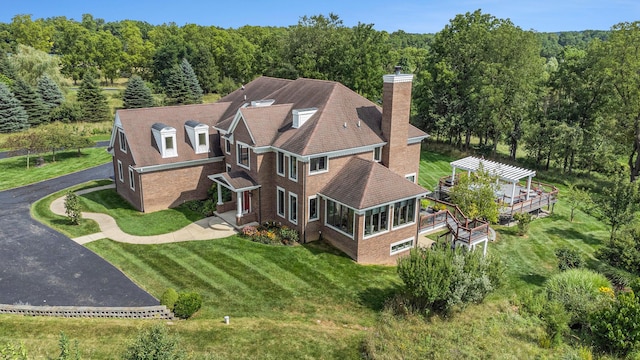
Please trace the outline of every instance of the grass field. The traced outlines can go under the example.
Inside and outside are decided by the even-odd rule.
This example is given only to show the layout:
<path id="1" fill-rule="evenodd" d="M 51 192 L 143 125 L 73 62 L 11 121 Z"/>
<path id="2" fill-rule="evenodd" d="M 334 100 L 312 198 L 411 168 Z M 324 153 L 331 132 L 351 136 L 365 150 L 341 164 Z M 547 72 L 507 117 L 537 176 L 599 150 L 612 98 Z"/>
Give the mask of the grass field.
<path id="1" fill-rule="evenodd" d="M 568 221 L 569 208 L 560 201 L 551 216 L 533 221 L 528 237 L 516 236 L 514 228 L 496 227 L 499 239 L 489 245 L 489 253 L 501 258 L 506 265 L 507 285 L 491 295 L 484 304 L 470 306 L 448 319 L 437 317 L 426 319 L 416 316 L 395 318 L 382 311 L 385 300 L 401 284 L 394 267 L 359 265 L 328 245 L 319 243 L 290 247 L 256 244 L 237 236 L 226 239 L 158 245 L 134 245 L 117 243 L 106 239 L 87 244 L 89 248 L 115 265 L 157 298 L 167 287 L 200 292 L 204 298 L 204 306 L 193 319 L 173 322 L 169 329 L 180 337 L 180 344 L 193 358 L 266 359 L 361 359 L 363 349 L 378 359 L 418 358 L 449 359 L 453 358 L 492 359 L 574 358 L 576 351 L 567 345 L 552 349 L 541 348 L 537 342 L 544 332 L 539 320 L 521 316 L 512 302 L 522 291 L 539 289 L 544 280 L 557 271 L 554 250 L 561 246 L 576 248 L 594 265 L 593 251 L 608 237 L 606 226 L 578 210 L 573 224 Z M 144 321 L 86 319 L 52 319 L 3 316 L 0 331 L 0 344 L 7 341 L 23 341 L 33 358 L 48 358 L 57 356 L 58 333 L 63 330 L 70 338 L 79 340 L 83 358 L 106 359 L 120 357 L 125 344 L 134 338 L 137 330 L 150 324 Z M 424 151 L 421 163 L 420 184 L 432 188 L 438 178 L 450 173 L 449 163 L 453 158 Z M 226 315 L 231 316 L 231 325 L 224 325 L 221 318 Z M 107 202 L 108 195 L 91 201 Z"/>
<path id="2" fill-rule="evenodd" d="M 111 155 L 106 152 L 104 148 L 91 148 L 87 149 L 82 149 L 79 155 L 77 150 L 67 151 L 56 153 L 54 163 L 51 153 L 44 154 L 45 165 L 40 167 L 35 167 L 37 156 L 31 156 L 29 169 L 26 168 L 26 156 L 13 157 L 0 160 L 0 171 L 2 175 L 0 178 L 0 191 L 41 181 L 75 172 L 106 163 L 111 161 Z"/>

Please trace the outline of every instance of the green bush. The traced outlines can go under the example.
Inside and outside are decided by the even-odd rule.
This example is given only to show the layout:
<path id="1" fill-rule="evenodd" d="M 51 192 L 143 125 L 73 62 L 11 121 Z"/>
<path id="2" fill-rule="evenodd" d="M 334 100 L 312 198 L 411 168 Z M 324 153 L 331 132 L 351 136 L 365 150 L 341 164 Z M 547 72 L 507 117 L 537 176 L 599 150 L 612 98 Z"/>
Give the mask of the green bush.
<path id="1" fill-rule="evenodd" d="M 547 297 L 549 301 L 556 301 L 562 304 L 566 310 L 571 316 L 569 325 L 584 325 L 588 323 L 588 315 L 603 306 L 611 299 L 603 289 L 611 289 L 611 282 L 603 275 L 587 269 L 570 269 L 554 275 L 546 281 L 545 286 Z"/>
<path id="2" fill-rule="evenodd" d="M 160 299 L 160 304 L 166 306 L 169 310 L 173 311 L 174 308 L 179 295 L 174 289 L 170 288 L 168 288 L 162 295 Z"/>
<path id="3" fill-rule="evenodd" d="M 618 233 L 604 246 L 597 250 L 595 254 L 597 258 L 606 262 L 611 265 L 635 274 L 640 276 L 640 227 L 631 227 Z"/>
<path id="4" fill-rule="evenodd" d="M 452 250 L 448 247 L 441 247 L 437 246 L 431 249 L 425 249 L 417 248 L 412 250 L 409 256 L 399 258 L 397 271 L 404 284 L 404 291 L 412 299 L 412 303 L 415 307 L 447 312 L 457 306 L 463 306 L 469 303 L 480 303 L 488 293 L 500 285 L 502 277 L 503 267 L 498 261 L 490 257 L 484 257 L 481 252 L 471 251 L 460 249 Z"/>
<path id="5" fill-rule="evenodd" d="M 78 197 L 74 192 L 69 190 L 66 194 L 64 201 L 65 213 L 70 224 L 74 225 L 78 225 L 81 218 L 81 206 Z"/>
<path id="6" fill-rule="evenodd" d="M 517 304 L 521 312 L 522 313 L 531 315 L 537 317 L 541 317 L 547 303 L 547 298 L 546 293 L 539 291 L 535 292 L 531 290 L 525 290 L 519 295 Z"/>
<path id="7" fill-rule="evenodd" d="M 552 300 L 554 301 L 548 301 L 544 306 L 541 314 L 541 318 L 544 322 L 544 326 L 548 342 L 553 346 L 556 346 L 561 344 L 565 335 L 569 333 L 569 329 L 568 324 L 571 318 L 571 314 L 566 310 L 564 304 L 558 301 Z M 541 341 L 541 343 L 545 343 L 547 341 Z"/>
<path id="8" fill-rule="evenodd" d="M 175 315 L 176 316 L 182 319 L 188 319 L 196 312 L 201 308 L 202 304 L 202 298 L 200 294 L 195 292 L 183 292 L 179 293 L 173 310 Z"/>
<path id="9" fill-rule="evenodd" d="M 517 213 L 513 215 L 513 217 L 517 222 L 518 220 L 517 228 L 518 226 L 518 235 L 523 236 L 527 234 L 529 230 L 530 224 L 532 220 L 532 216 L 529 212 L 526 212 L 522 213 Z"/>
<path id="10" fill-rule="evenodd" d="M 591 330 L 595 345 L 602 350 L 618 355 L 624 356 L 633 351 L 640 350 L 640 301 L 631 290 L 629 293 L 620 293 L 615 301 L 611 304 L 602 308 L 591 315 Z"/>
<path id="11" fill-rule="evenodd" d="M 22 342 L 17 345 L 11 343 L 7 343 L 3 345 L 0 345 L 0 359 L 5 360 L 29 360 L 28 353 L 24 346 Z"/>
<path id="12" fill-rule="evenodd" d="M 574 268 L 579 268 L 583 266 L 583 260 L 581 255 L 577 250 L 565 247 L 561 247 L 555 251 L 555 253 L 558 263 L 558 268 L 562 271 Z"/>
<path id="13" fill-rule="evenodd" d="M 280 228 L 279 233 L 280 238 L 281 237 L 282 241 L 286 243 L 287 244 L 292 244 L 299 241 L 299 236 L 298 232 L 294 229 L 284 226 Z"/>
<path id="14" fill-rule="evenodd" d="M 166 327 L 160 324 L 156 324 L 151 327 L 140 331 L 137 337 L 128 347 L 123 355 L 123 359 L 128 360 L 175 360 L 184 359 L 185 355 L 179 346 L 177 338 L 170 335 Z"/>

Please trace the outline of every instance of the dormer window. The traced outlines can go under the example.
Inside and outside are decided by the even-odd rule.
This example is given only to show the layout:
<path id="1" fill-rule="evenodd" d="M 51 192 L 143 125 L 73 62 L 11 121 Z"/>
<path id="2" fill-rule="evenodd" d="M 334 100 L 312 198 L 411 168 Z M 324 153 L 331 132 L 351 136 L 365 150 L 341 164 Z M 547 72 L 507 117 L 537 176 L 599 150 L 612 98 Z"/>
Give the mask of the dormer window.
<path id="1" fill-rule="evenodd" d="M 316 113 L 318 109 L 316 108 L 308 108 L 304 109 L 296 109 L 292 110 L 293 120 L 292 126 L 293 128 L 297 128 L 301 127 L 304 123 Z"/>
<path id="2" fill-rule="evenodd" d="M 177 150 L 176 135 L 176 129 L 161 123 L 155 123 L 152 127 L 152 132 L 157 145 L 160 152 L 163 158 L 175 157 L 178 156 Z"/>
<path id="3" fill-rule="evenodd" d="M 191 120 L 190 120 L 185 123 L 185 129 L 192 146 L 196 154 L 208 153 L 209 149 L 209 135 L 208 131 L 210 126 Z"/>

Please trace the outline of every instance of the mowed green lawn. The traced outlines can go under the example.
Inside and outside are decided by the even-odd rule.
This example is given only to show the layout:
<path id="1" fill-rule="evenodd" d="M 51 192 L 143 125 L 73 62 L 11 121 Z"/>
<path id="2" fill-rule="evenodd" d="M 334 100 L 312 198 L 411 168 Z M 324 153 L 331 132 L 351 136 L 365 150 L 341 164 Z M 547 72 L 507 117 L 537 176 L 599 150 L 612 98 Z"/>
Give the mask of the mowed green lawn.
<path id="1" fill-rule="evenodd" d="M 371 349 L 376 358 L 390 359 L 401 358 L 488 358 L 511 359 L 534 358 L 561 358 L 571 351 L 567 346 L 551 349 L 539 348 L 538 341 L 543 332 L 540 322 L 520 315 L 512 302 L 522 291 L 539 289 L 546 278 L 557 271 L 554 251 L 561 246 L 576 248 L 594 265 L 593 252 L 608 236 L 606 226 L 578 210 L 574 223 L 568 222 L 569 208 L 560 200 L 551 216 L 533 221 L 528 237 L 516 236 L 515 229 L 496 226 L 499 239 L 489 245 L 489 253 L 505 261 L 508 283 L 504 288 L 491 295 L 484 304 L 471 306 L 447 319 L 436 317 L 426 320 L 419 317 L 395 318 L 381 314 L 384 302 L 401 283 L 393 267 L 359 265 L 328 245 L 316 243 L 292 247 L 272 246 L 253 243 L 238 236 L 217 240 L 157 245 L 132 245 L 103 240 L 87 244 L 89 248 L 115 265 L 154 296 L 159 297 L 168 286 L 180 291 L 198 291 L 204 296 L 204 306 L 193 319 L 173 322 L 169 329 L 180 337 L 181 346 L 195 358 L 266 359 L 360 359 L 363 346 Z M 7 341 L 24 341 L 30 353 L 39 358 L 57 356 L 57 336 L 60 330 L 80 342 L 83 358 L 106 359 L 120 357 L 126 343 L 134 338 L 137 330 L 148 325 L 147 321 L 96 319 L 50 319 L 3 316 L 0 331 L 0 344 Z M 423 151 L 419 182 L 432 189 L 439 177 L 450 174 L 449 157 Z M 222 318 L 231 315 L 231 325 L 224 325 Z"/>
<path id="2" fill-rule="evenodd" d="M 40 167 L 35 167 L 37 156 L 30 156 L 30 166 L 27 170 L 26 156 L 13 157 L 0 160 L 0 191 L 30 184 L 57 177 L 103 164 L 111 161 L 111 155 L 103 148 L 90 148 L 86 149 L 82 149 L 79 155 L 77 150 L 65 151 L 56 153 L 54 162 L 51 152 L 41 156 L 45 159 L 45 165 Z"/>

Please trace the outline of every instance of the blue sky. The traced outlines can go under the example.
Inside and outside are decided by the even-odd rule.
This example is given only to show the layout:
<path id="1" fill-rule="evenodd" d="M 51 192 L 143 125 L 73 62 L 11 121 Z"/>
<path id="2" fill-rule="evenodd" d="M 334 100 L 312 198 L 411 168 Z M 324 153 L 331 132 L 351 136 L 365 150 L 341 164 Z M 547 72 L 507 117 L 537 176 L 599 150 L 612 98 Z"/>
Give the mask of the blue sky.
<path id="1" fill-rule="evenodd" d="M 295 25 L 301 16 L 336 13 L 349 28 L 359 23 L 373 23 L 376 29 L 390 32 L 401 30 L 412 33 L 434 33 L 440 31 L 455 15 L 479 9 L 498 18 L 510 18 L 514 24 L 526 30 L 532 29 L 541 32 L 580 30 L 590 29 L 605 30 L 620 22 L 640 20 L 640 1 L 634 0 L 414 0 L 295 0 L 258 1 L 254 0 L 220 1 L 212 0 L 128 0 L 3 0 L 0 22 L 9 22 L 15 14 L 32 14 L 33 19 L 60 16 L 80 20 L 83 13 L 91 13 L 94 17 L 112 21 L 130 19 L 146 21 L 152 24 L 172 22 L 182 25 L 189 23 L 219 26 L 225 28 L 235 28 L 245 25 L 270 26 L 284 26 Z"/>

